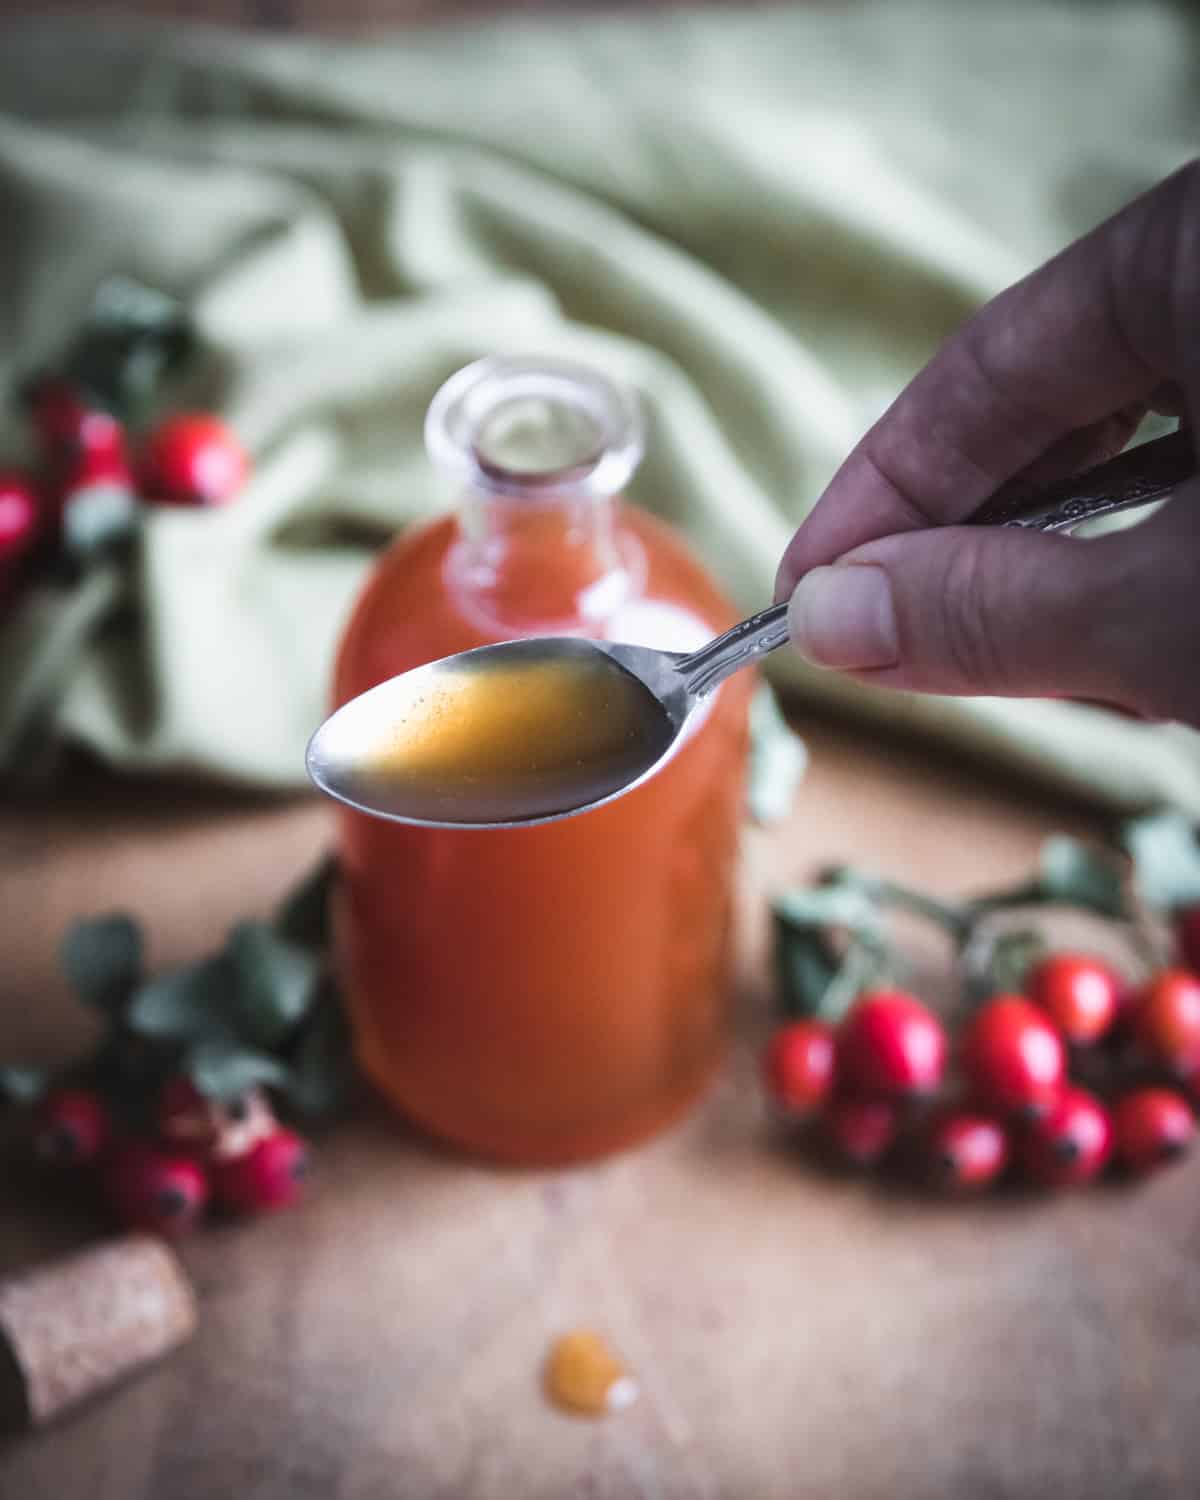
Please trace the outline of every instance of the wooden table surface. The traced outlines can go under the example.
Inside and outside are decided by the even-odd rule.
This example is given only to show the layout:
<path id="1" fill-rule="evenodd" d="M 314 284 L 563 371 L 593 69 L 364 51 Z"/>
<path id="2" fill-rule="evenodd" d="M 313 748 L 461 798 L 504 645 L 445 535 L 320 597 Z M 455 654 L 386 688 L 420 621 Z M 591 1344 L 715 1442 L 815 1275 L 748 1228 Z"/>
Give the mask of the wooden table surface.
<path id="1" fill-rule="evenodd" d="M 2 1500 L 319 1500 L 535 1500 L 573 1496 L 897 1500 L 1194 1496 L 1200 1467 L 1200 1192 L 1200 1158 L 1134 1191 L 1098 1190 L 1046 1201 L 1014 1195 L 969 1206 L 924 1202 L 866 1181 L 824 1175 L 794 1158 L 773 1135 L 756 1089 L 755 1058 L 767 1020 L 762 891 L 831 858 L 858 860 L 950 893 L 1021 874 L 1047 829 L 1087 829 L 1083 815 L 839 728 L 811 728 L 812 769 L 786 827 L 748 833 L 743 883 L 742 976 L 737 1042 L 717 1086 L 688 1122 L 646 1148 L 583 1170 L 497 1171 L 444 1154 L 379 1112 L 346 1124 L 321 1146 L 312 1199 L 280 1219 L 205 1231 L 182 1250 L 204 1302 L 198 1337 L 164 1365 L 55 1429 L 17 1440 L 0 1454 Z M 308 802 L 266 805 L 100 782 L 56 802 L 0 811 L 0 938 L 5 959 L 0 1054 L 68 1051 L 85 1036 L 53 962 L 62 924 L 97 905 L 135 909 L 150 928 L 154 962 L 185 960 L 213 944 L 235 917 L 266 910 L 327 839 L 325 810 Z M 600 1424 L 559 1415 L 541 1399 L 538 1367 L 554 1332 L 597 1324 L 622 1348 L 645 1385 L 640 1405 Z M 94 1237 L 96 1223 L 34 1191 L 24 1173 L 0 1180 L 0 1272 Z"/>

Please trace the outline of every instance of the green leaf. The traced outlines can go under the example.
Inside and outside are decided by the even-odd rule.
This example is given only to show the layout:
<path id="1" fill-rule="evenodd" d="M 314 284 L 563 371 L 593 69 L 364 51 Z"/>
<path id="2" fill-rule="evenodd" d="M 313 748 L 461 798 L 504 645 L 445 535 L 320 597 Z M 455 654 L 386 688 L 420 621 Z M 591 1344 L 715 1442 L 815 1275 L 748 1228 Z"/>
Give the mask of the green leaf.
<path id="1" fill-rule="evenodd" d="M 763 683 L 755 693 L 750 712 L 751 745 L 748 772 L 747 800 L 749 812 L 755 822 L 767 826 L 780 822 L 790 813 L 796 790 L 807 767 L 807 753 L 803 743 L 787 724 L 770 687 Z"/>
<path id="2" fill-rule="evenodd" d="M 1041 934 L 1031 929 L 1019 929 L 997 935 L 987 946 L 986 961 L 968 976 L 968 984 L 973 998 L 980 1002 L 995 995 L 1021 992 L 1031 968 L 1047 953 L 1047 943 Z"/>
<path id="3" fill-rule="evenodd" d="M 788 888 L 776 894 L 772 905 L 775 930 L 775 965 L 784 1013 L 794 1015 L 819 1015 L 832 1020 L 838 1018 L 853 1001 L 860 989 L 877 977 L 886 967 L 886 948 L 881 910 L 874 899 L 870 885 L 838 871 L 819 886 Z M 851 938 L 842 951 L 833 942 L 834 930 L 846 931 Z"/>
<path id="4" fill-rule="evenodd" d="M 127 914 L 115 913 L 78 922 L 69 928 L 60 946 L 60 960 L 70 982 L 85 1000 L 112 1017 L 123 1011 L 142 974 L 142 939 L 138 924 Z"/>
<path id="5" fill-rule="evenodd" d="M 276 927 L 282 936 L 296 943 L 315 948 L 326 949 L 330 939 L 330 913 L 331 897 L 337 869 L 336 857 L 329 855 L 296 887 L 286 897 L 276 917 Z"/>
<path id="6" fill-rule="evenodd" d="M 1110 917 L 1122 917 L 1126 911 L 1121 873 L 1107 858 L 1074 839 L 1062 835 L 1049 838 L 1042 845 L 1039 863 L 1039 886 L 1045 900 L 1080 906 Z"/>
<path id="7" fill-rule="evenodd" d="M 1083 908 L 1111 918 L 1123 918 L 1129 916 L 1121 872 L 1108 857 L 1073 838 L 1056 834 L 1043 842 L 1039 857 L 1039 869 L 1033 879 L 1008 889 L 980 896 L 971 903 L 972 918 L 976 918 L 988 912 L 1033 905 L 1057 903 Z"/>
<path id="8" fill-rule="evenodd" d="M 849 944 L 837 971 L 821 998 L 818 1011 L 822 1018 L 831 1022 L 839 1021 L 860 994 L 880 983 L 889 972 L 888 953 L 882 943 L 861 935 Z"/>
<path id="9" fill-rule="evenodd" d="M 35 1104 L 47 1086 L 50 1074 L 48 1069 L 31 1065 L 8 1064 L 0 1066 L 0 1102 L 19 1108 L 27 1108 Z"/>
<path id="10" fill-rule="evenodd" d="M 286 1097 L 293 1110 L 308 1121 L 324 1120 L 335 1114 L 346 1102 L 354 1075 L 350 1028 L 335 994 L 329 993 L 317 1006 L 301 1037 L 292 1060 L 289 1080 L 286 1086 Z"/>
<path id="11" fill-rule="evenodd" d="M 786 1017 L 812 1016 L 818 1014 L 823 999 L 840 965 L 840 961 L 828 936 L 821 929 L 799 930 L 788 922 L 777 917 L 774 938 L 774 965 L 780 993 L 780 1009 Z"/>
<path id="12" fill-rule="evenodd" d="M 233 1041 L 233 1031 L 230 1018 L 236 981 L 231 961 L 223 954 L 160 975 L 138 987 L 132 999 L 126 1018 L 128 1025 L 141 1035 L 176 1042 L 188 1042 L 206 1039 Z"/>
<path id="13" fill-rule="evenodd" d="M 1194 826 L 1184 815 L 1172 812 L 1162 812 L 1128 822 L 1121 830 L 1121 842 L 1133 860 L 1137 887 L 1145 903 L 1153 909 L 1167 911 L 1200 901 L 1200 848 Z"/>
<path id="14" fill-rule="evenodd" d="M 319 960 L 312 952 L 281 936 L 264 923 L 244 922 L 233 930 L 226 950 L 235 978 L 234 1000 L 238 1033 L 254 1045 L 270 1048 L 278 1046 L 301 1022 L 314 1001 L 320 970 Z"/>
<path id="15" fill-rule="evenodd" d="M 776 913 L 774 963 L 780 990 L 781 1011 L 788 1016 L 819 1016 L 832 1022 L 839 1019 L 863 990 L 877 982 L 888 970 L 887 950 L 879 933 L 859 932 L 853 935 L 843 951 L 839 952 L 828 932 L 820 927 L 801 928 Z"/>
<path id="16" fill-rule="evenodd" d="M 882 917 L 868 887 L 856 882 L 837 880 L 821 886 L 788 888 L 776 894 L 773 901 L 773 911 L 778 921 L 800 929 L 815 927 L 841 927 L 857 932 L 878 933 L 881 927 Z"/>
<path id="17" fill-rule="evenodd" d="M 281 1060 L 228 1041 L 212 1040 L 197 1045 L 188 1052 L 183 1069 L 198 1090 L 207 1097 L 223 1101 L 233 1100 L 255 1085 L 282 1086 L 288 1082 L 288 1070 Z"/>
<path id="18" fill-rule="evenodd" d="M 962 941 L 969 931 L 970 918 L 964 909 L 933 898 L 922 892 L 899 883 L 846 867 L 831 867 L 823 873 L 821 883 L 823 888 L 856 889 L 874 907 L 879 909 L 881 919 L 883 910 L 890 908 L 908 911 L 947 929 L 958 941 Z"/>
<path id="19" fill-rule="evenodd" d="M 125 277 L 113 277 L 99 285 L 85 321 L 58 362 L 61 371 L 90 393 L 95 400 L 127 421 L 137 419 L 168 376 L 179 370 L 196 350 L 196 333 L 182 304 L 166 294 Z"/>

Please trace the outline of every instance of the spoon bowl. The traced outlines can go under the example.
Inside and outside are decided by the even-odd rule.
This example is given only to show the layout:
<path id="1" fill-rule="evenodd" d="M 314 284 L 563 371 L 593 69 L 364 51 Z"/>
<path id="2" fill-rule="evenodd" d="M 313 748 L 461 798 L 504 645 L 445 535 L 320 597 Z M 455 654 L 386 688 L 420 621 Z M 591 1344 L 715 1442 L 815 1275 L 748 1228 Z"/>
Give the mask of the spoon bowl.
<path id="1" fill-rule="evenodd" d="M 405 672 L 352 699 L 330 717 L 310 740 L 306 759 L 308 774 L 321 791 L 352 807 L 393 821 L 456 828 L 495 828 L 537 824 L 598 807 L 644 782 L 668 761 L 686 739 L 696 709 L 718 679 L 696 678 L 694 663 L 712 647 L 689 656 L 639 646 L 569 637 L 532 637 L 478 648 Z"/>

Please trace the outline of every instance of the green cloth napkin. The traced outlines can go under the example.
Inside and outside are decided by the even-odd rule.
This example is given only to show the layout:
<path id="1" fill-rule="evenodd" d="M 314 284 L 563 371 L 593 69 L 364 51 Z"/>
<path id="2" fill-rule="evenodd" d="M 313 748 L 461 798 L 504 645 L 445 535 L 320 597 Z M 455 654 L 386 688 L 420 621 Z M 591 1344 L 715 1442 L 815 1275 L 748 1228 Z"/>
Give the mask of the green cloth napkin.
<path id="1" fill-rule="evenodd" d="M 9 28 L 0 48 L 1 381 L 54 351 L 104 275 L 119 270 L 185 298 L 206 342 L 192 397 L 219 403 L 254 451 L 258 472 L 241 502 L 220 514 L 155 513 L 129 587 L 140 610 L 117 629 L 88 634 L 100 585 L 67 622 L 34 614 L 10 626 L 0 654 L 0 727 L 29 683 L 28 665 L 58 628 L 58 730 L 125 767 L 189 768 L 262 786 L 299 784 L 303 743 L 323 712 L 335 642 L 373 555 L 397 530 L 453 501 L 422 455 L 419 426 L 431 393 L 454 368 L 489 351 L 543 352 L 588 360 L 636 384 L 646 397 L 651 442 L 633 497 L 682 527 L 746 611 L 765 603 L 781 547 L 849 446 L 953 326 L 977 304 L 1195 151 L 1197 14 L 1159 4 L 877 4 L 441 29 L 351 43 L 37 19 Z M 1200 814 L 1200 739 L 1185 730 L 1131 725 L 1092 710 L 1043 702 L 952 701 L 868 692 L 779 652 L 772 668 L 811 705 L 850 708 L 885 732 L 899 725 L 1121 806 L 1170 799 Z"/>

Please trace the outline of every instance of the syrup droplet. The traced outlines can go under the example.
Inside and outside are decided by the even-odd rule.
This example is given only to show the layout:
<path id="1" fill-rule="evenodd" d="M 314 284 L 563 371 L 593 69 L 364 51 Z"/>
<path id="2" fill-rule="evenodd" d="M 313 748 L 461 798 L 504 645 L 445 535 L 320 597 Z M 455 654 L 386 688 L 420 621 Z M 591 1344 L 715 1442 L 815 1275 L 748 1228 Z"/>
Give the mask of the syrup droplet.
<path id="1" fill-rule="evenodd" d="M 506 658 L 501 652 L 480 653 L 442 670 L 431 678 L 414 671 L 408 701 L 397 701 L 396 718 L 356 780 L 373 805 L 407 816 L 452 823 L 518 821 L 556 815 L 610 796 L 649 770 L 669 748 L 674 732 L 660 704 L 640 681 L 600 651 L 584 655 Z"/>
<path id="2" fill-rule="evenodd" d="M 545 1371 L 545 1383 L 548 1396 L 556 1406 L 578 1414 L 598 1416 L 616 1413 L 634 1404 L 640 1394 L 640 1386 L 601 1335 L 590 1330 L 575 1330 L 557 1339 L 551 1348 Z"/>

